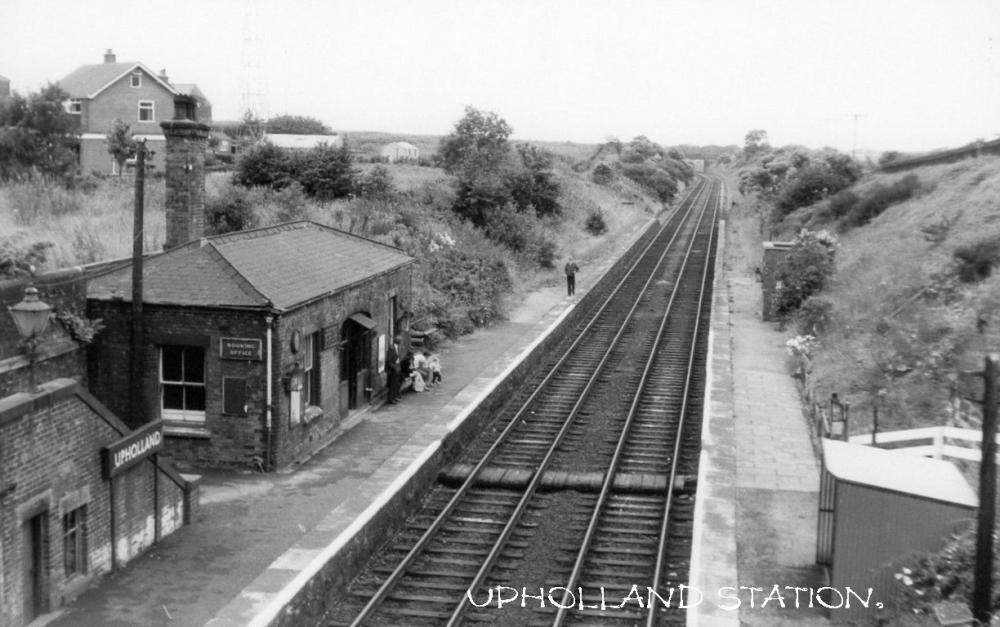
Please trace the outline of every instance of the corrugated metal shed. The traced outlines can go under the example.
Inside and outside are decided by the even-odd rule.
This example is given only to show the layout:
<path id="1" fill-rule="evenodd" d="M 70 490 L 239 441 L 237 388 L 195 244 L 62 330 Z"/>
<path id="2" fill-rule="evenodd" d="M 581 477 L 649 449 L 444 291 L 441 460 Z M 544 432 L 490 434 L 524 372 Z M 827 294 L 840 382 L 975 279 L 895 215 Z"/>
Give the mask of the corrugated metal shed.
<path id="1" fill-rule="evenodd" d="M 911 554 L 939 549 L 951 532 L 968 524 L 974 519 L 978 500 L 959 470 L 948 461 L 917 457 L 878 448 L 826 439 L 823 443 L 824 464 L 821 476 L 817 541 L 817 562 L 829 567 L 830 587 L 842 594 L 848 587 L 864 597 L 868 588 L 873 589 L 871 605 L 867 608 L 858 603 L 832 611 L 838 620 L 866 621 L 877 616 L 876 601 L 891 604 L 895 572 L 900 568 L 902 559 Z M 839 599 L 835 596 L 827 601 L 836 607 Z"/>

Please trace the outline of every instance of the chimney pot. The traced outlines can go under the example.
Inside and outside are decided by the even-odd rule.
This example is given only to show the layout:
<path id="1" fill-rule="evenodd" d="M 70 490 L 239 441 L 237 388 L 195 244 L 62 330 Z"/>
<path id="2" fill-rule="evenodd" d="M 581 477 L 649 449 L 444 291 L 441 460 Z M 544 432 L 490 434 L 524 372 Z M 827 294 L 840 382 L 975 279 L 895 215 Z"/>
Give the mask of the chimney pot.
<path id="1" fill-rule="evenodd" d="M 104 56 L 104 63 L 116 63 L 116 57 L 111 48 L 108 48 Z"/>

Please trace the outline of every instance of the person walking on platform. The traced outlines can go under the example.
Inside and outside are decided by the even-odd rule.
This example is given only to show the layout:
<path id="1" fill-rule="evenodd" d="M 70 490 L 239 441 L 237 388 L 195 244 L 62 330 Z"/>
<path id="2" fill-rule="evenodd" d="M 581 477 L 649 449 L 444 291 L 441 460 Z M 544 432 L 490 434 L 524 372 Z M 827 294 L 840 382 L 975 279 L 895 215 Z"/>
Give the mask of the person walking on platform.
<path id="1" fill-rule="evenodd" d="M 388 403 L 395 404 L 399 402 L 401 397 L 401 385 L 402 381 L 401 372 L 401 364 L 399 351 L 400 347 L 400 336 L 395 336 L 386 351 L 386 358 L 388 394 Z"/>
<path id="2" fill-rule="evenodd" d="M 571 296 L 575 294 L 575 274 L 580 268 L 572 258 L 569 259 L 564 268 L 567 281 L 567 288 L 568 296 Z"/>

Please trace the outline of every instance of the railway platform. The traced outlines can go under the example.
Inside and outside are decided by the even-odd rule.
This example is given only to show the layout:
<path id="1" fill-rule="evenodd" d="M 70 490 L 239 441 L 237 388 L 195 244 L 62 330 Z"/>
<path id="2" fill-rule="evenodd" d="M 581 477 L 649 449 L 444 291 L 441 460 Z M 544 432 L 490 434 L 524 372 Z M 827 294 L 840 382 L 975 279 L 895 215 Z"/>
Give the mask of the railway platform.
<path id="1" fill-rule="evenodd" d="M 703 594 L 703 602 L 688 610 L 688 627 L 775 627 L 798 625 L 827 625 L 832 621 L 817 604 L 808 602 L 807 590 L 796 595 L 795 587 L 815 590 L 824 585 L 822 570 L 815 565 L 819 464 L 796 386 L 786 367 L 785 334 L 761 320 L 762 291 L 753 276 L 721 254 L 716 259 L 706 403 L 704 413 L 690 585 Z M 763 603 L 777 586 L 782 598 Z"/>
<path id="2" fill-rule="evenodd" d="M 562 320 L 649 226 L 648 221 L 632 232 L 617 249 L 599 250 L 600 257 L 584 258 L 574 297 L 566 297 L 563 281 L 528 296 L 511 313 L 509 320 L 450 343 L 442 352 L 444 381 L 422 393 L 405 393 L 401 404 L 376 407 L 344 424 L 340 435 L 328 447 L 293 471 L 279 474 L 210 473 L 202 477 L 199 519 L 175 533 L 65 607 L 32 623 L 32 627 L 210 626 L 265 625 L 332 555 L 352 551 L 351 540 L 378 511 L 393 506 L 392 497 L 432 456 L 446 434 L 472 410 L 548 332 Z"/>

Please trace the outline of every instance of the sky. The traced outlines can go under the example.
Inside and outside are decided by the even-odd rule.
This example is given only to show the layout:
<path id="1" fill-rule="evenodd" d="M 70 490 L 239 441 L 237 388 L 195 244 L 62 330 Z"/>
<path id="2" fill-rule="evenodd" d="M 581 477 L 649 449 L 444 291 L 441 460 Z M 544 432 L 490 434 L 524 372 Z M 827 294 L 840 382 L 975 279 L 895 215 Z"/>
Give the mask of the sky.
<path id="1" fill-rule="evenodd" d="M 451 131 L 467 105 L 497 113 L 513 127 L 513 138 L 593 143 L 644 135 L 661 144 L 741 144 L 748 129 L 765 129 L 772 145 L 832 146 L 839 149 L 923 151 L 1000 138 L 1000 0 L 173 0 L 169 3 L 140 1 L 0 0 L 0 72 L 22 94 L 58 80 L 82 64 L 99 63 L 108 47 L 123 61 L 139 61 L 154 71 L 166 69 L 171 81 L 197 84 L 212 102 L 215 120 L 238 119 L 249 105 L 266 116 L 286 113 L 316 117 L 335 130 L 442 135 Z"/>

